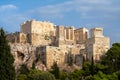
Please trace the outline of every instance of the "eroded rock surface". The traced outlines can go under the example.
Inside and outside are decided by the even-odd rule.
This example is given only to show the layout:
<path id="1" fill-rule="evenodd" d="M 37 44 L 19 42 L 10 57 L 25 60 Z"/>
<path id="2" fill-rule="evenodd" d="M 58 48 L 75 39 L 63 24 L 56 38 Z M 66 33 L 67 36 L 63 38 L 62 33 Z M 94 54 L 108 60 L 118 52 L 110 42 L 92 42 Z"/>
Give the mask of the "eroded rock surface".
<path id="1" fill-rule="evenodd" d="M 40 50 L 38 50 L 39 45 L 38 47 L 34 46 L 31 45 L 27 43 L 25 44 L 20 43 L 14 44 L 16 43 L 12 44 L 10 42 L 11 52 L 14 57 L 15 61 L 14 62 L 15 70 L 18 71 L 19 71 L 19 70 L 22 65 L 26 65 L 29 69 L 32 67 L 34 61 L 35 65 L 35 69 L 36 68 L 40 70 L 46 70 L 46 68 L 44 64 L 43 64 L 39 58 L 41 53 L 40 54 Z"/>

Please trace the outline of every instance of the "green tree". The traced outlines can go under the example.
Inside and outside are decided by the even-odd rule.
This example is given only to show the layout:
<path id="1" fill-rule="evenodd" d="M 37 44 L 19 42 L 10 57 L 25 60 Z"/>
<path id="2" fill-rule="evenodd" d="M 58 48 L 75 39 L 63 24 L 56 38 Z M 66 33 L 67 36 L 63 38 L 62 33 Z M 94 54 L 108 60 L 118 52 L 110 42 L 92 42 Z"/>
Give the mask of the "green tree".
<path id="1" fill-rule="evenodd" d="M 35 69 L 35 61 L 33 61 L 32 65 L 32 69 Z"/>
<path id="2" fill-rule="evenodd" d="M 60 80 L 65 80 L 69 77 L 68 76 L 67 72 L 61 71 L 60 72 Z"/>
<path id="3" fill-rule="evenodd" d="M 112 73 L 112 72 L 120 70 L 120 64 L 119 66 L 120 62 L 120 43 L 114 43 L 111 48 L 110 48 L 106 54 L 106 55 L 103 59 L 102 64 L 106 65 L 109 67 L 108 70 L 109 68 L 108 73 Z"/>
<path id="4" fill-rule="evenodd" d="M 20 69 L 20 74 L 28 74 L 29 72 L 29 70 L 25 64 L 23 64 Z"/>
<path id="5" fill-rule="evenodd" d="M 93 76 L 93 80 L 118 80 L 118 77 L 116 73 L 109 74 L 105 74 L 101 71 L 98 72 L 98 73 Z"/>
<path id="6" fill-rule="evenodd" d="M 120 80 L 120 71 L 116 71 L 118 72 L 114 72 L 117 74 L 118 78 L 118 80 Z"/>
<path id="7" fill-rule="evenodd" d="M 43 70 L 43 72 L 39 70 L 33 69 L 31 69 L 28 75 L 27 80 L 55 80 L 55 79 L 54 75 L 48 72 L 44 72 Z"/>
<path id="8" fill-rule="evenodd" d="M 10 45 L 9 47 L 8 43 L 6 39 L 6 35 L 5 32 L 1 27 L 0 29 L 0 80 L 15 80 L 15 70 L 13 65 L 14 61 L 14 59 L 12 55 L 10 49 Z"/>
<path id="9" fill-rule="evenodd" d="M 95 75 L 96 74 L 97 74 L 98 71 L 103 71 L 101 72 L 106 73 L 106 71 L 108 68 L 108 66 L 103 65 L 99 63 L 96 63 L 94 66 L 94 70 L 93 70 Z"/>
<path id="10" fill-rule="evenodd" d="M 18 80 L 27 80 L 27 75 L 23 74 L 20 74 L 17 79 Z"/>
<path id="11" fill-rule="evenodd" d="M 84 62 L 84 64 L 82 70 L 84 71 L 83 75 L 86 76 L 90 75 L 91 73 L 91 63 L 89 62 Z"/>
<path id="12" fill-rule="evenodd" d="M 84 56 L 83 55 L 82 62 L 82 69 L 84 66 L 85 61 L 86 61 Z"/>
<path id="13" fill-rule="evenodd" d="M 58 66 L 56 61 L 55 63 L 54 61 L 52 68 L 51 66 L 52 71 L 49 71 L 56 77 L 54 78 L 59 79 L 60 75 L 60 71 Z"/>
<path id="14" fill-rule="evenodd" d="M 92 55 L 91 67 L 90 65 L 91 75 L 94 75 L 94 60 Z"/>
<path id="15" fill-rule="evenodd" d="M 83 73 L 84 75 L 84 70 L 75 70 L 69 74 L 69 76 L 70 80 L 81 80 L 83 76 L 84 77 Z"/>

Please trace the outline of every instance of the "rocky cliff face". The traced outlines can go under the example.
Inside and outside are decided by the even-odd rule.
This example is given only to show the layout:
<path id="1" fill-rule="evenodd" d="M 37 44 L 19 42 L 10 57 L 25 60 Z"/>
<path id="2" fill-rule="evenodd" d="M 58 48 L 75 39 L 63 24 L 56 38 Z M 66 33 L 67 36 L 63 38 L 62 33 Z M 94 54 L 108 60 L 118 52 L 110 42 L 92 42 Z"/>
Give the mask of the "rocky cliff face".
<path id="1" fill-rule="evenodd" d="M 26 65 L 29 69 L 32 67 L 34 61 L 35 65 L 35 69 L 36 68 L 40 70 L 46 70 L 46 69 L 45 65 L 43 65 L 39 57 L 40 57 L 41 52 L 39 47 L 33 46 L 29 44 L 15 43 L 14 44 L 10 43 L 11 51 L 12 55 L 13 55 L 15 60 L 14 63 L 15 68 L 17 72 L 18 72 L 20 68 L 22 65 Z"/>

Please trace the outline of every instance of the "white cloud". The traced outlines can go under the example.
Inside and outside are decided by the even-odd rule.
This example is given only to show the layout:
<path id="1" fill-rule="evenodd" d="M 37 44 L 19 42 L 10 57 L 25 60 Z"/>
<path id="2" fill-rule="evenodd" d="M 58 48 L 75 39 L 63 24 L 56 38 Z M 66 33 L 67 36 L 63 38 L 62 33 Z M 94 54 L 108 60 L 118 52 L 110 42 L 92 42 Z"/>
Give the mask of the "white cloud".
<path id="1" fill-rule="evenodd" d="M 40 16 L 38 15 L 42 16 L 51 17 L 57 18 L 55 17 L 59 18 L 64 17 L 65 14 L 71 12 L 78 12 L 85 17 L 86 16 L 82 14 L 89 14 L 87 13 L 91 11 L 94 12 L 100 11 L 103 12 L 111 12 L 118 11 L 120 10 L 119 6 L 117 7 L 113 6 L 115 5 L 113 4 L 112 3 L 113 0 L 69 0 L 71 1 L 67 1 L 63 3 L 61 3 L 54 5 L 49 5 L 41 7 L 39 7 L 35 9 L 29 11 L 30 14 L 33 15 L 35 15 L 33 14 Z"/>
<path id="2" fill-rule="evenodd" d="M 11 10 L 17 9 L 17 7 L 16 6 L 12 4 L 7 4 L 9 5 L 1 5 L 0 8 L 0 12 Z"/>
<path id="3" fill-rule="evenodd" d="M 111 1 L 109 0 L 81 0 L 82 2 L 92 4 L 106 4 L 104 5 L 108 4 L 111 4 Z M 76 0 L 78 1 L 80 0 Z"/>
<path id="4" fill-rule="evenodd" d="M 113 4 L 114 0 L 71 0 L 61 3 L 52 5 L 48 5 L 40 7 L 35 8 L 30 10 L 25 11 L 27 12 L 21 13 L 20 14 L 20 15 L 29 16 L 36 16 L 46 18 L 62 18 L 67 14 L 76 12 L 79 13 L 81 18 L 85 18 L 89 17 L 87 18 L 94 17 L 89 14 L 91 12 L 95 13 L 100 12 L 101 12 L 101 14 L 105 15 L 103 16 L 108 16 L 108 14 L 113 16 L 113 13 L 115 13 L 119 11 L 120 13 L 120 8 L 119 4 L 118 6 L 116 6 Z M 0 8 L 0 12 L 6 11 L 16 9 L 18 8 L 14 5 L 10 4 L 6 5 L 1 5 Z M 110 13 L 112 14 L 109 14 Z"/>

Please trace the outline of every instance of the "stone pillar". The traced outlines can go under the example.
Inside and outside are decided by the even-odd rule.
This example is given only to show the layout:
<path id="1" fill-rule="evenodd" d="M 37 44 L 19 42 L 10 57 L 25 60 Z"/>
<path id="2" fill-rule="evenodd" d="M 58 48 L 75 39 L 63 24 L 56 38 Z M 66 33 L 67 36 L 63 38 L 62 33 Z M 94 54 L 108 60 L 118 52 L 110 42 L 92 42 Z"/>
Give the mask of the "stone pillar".
<path id="1" fill-rule="evenodd" d="M 72 27 L 72 40 L 74 40 L 74 29 Z"/>
<path id="2" fill-rule="evenodd" d="M 71 35 L 70 34 L 71 32 L 69 28 L 68 31 L 69 33 L 68 34 L 69 38 L 68 38 L 70 41 L 70 37 Z"/>
<path id="3" fill-rule="evenodd" d="M 78 40 L 82 39 L 81 38 L 81 32 L 79 30 L 79 39 Z"/>
<path id="4" fill-rule="evenodd" d="M 66 28 L 64 31 L 65 35 L 64 33 L 65 37 L 65 41 L 66 39 Z"/>
<path id="5" fill-rule="evenodd" d="M 64 45 L 65 44 L 65 40 L 63 39 L 65 39 L 65 35 L 64 26 L 58 26 L 57 28 L 56 35 L 57 39 L 57 43 L 58 45 L 56 46 Z"/>
<path id="6" fill-rule="evenodd" d="M 71 32 L 71 40 L 74 40 L 74 31 L 72 27 Z"/>

